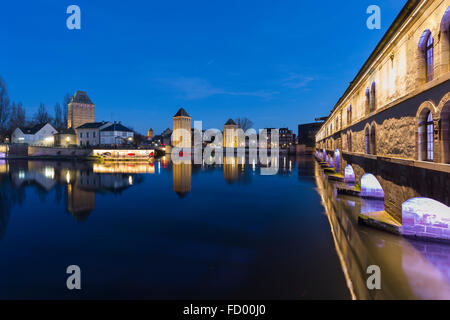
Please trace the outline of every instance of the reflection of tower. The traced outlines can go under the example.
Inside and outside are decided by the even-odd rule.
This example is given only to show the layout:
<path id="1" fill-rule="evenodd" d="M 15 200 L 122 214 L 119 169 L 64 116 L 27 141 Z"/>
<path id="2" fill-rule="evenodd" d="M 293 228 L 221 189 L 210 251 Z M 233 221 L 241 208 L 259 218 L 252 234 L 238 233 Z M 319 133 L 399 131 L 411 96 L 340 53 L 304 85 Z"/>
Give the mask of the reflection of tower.
<path id="1" fill-rule="evenodd" d="M 224 160 L 224 177 L 227 182 L 231 184 L 238 179 L 238 168 L 237 157 L 225 157 Z"/>
<path id="2" fill-rule="evenodd" d="M 185 197 L 191 189 L 191 182 L 192 168 L 191 163 L 183 162 L 177 164 L 173 162 L 173 189 L 178 195 L 181 198 Z"/>
<path id="3" fill-rule="evenodd" d="M 76 220 L 80 222 L 85 221 L 93 210 L 95 209 L 95 192 L 91 191 L 86 191 L 79 188 L 76 183 L 72 184 L 68 184 L 67 188 L 68 192 L 68 199 L 67 210 L 72 213 Z"/>
<path id="4" fill-rule="evenodd" d="M 225 124 L 224 127 L 224 147 L 227 148 L 237 148 L 237 138 L 236 133 L 237 127 L 235 122 L 230 118 Z"/>
<path id="5" fill-rule="evenodd" d="M 95 106 L 88 96 L 85 91 L 77 91 L 68 104 L 67 109 L 67 128 L 71 128 L 75 129 L 82 125 L 86 123 L 95 122 Z"/>
<path id="6" fill-rule="evenodd" d="M 191 118 L 183 108 L 180 108 L 173 118 L 173 131 L 172 136 L 173 146 L 181 148 L 191 148 Z"/>

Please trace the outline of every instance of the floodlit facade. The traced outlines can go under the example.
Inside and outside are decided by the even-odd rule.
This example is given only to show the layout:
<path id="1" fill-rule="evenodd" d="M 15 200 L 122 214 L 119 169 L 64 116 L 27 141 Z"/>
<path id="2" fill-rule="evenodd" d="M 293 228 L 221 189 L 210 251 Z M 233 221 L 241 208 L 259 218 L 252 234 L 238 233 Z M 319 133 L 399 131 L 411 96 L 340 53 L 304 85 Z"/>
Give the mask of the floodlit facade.
<path id="1" fill-rule="evenodd" d="M 182 108 L 180 108 L 173 118 L 173 125 L 172 144 L 174 147 L 183 148 L 191 148 L 191 118 L 187 112 Z"/>
<path id="2" fill-rule="evenodd" d="M 86 123 L 91 123 L 95 122 L 95 105 L 88 96 L 86 92 L 82 91 L 77 91 L 68 104 L 67 109 L 67 128 L 73 128 L 75 129 L 82 125 Z"/>
<path id="3" fill-rule="evenodd" d="M 11 139 L 12 143 L 17 144 L 26 144 L 34 146 L 53 146 L 55 142 L 54 135 L 57 134 L 57 131 L 50 123 L 44 124 L 36 125 L 30 128 L 16 128 L 12 134 Z"/>
<path id="4" fill-rule="evenodd" d="M 363 175 L 372 174 L 378 184 L 372 181 L 366 190 L 373 190 L 377 196 L 383 191 L 384 209 L 397 221 L 406 225 L 402 204 L 411 199 L 420 197 L 437 201 L 448 207 L 450 200 L 450 26 L 450 9 L 448 0 L 409 0 L 399 15 L 332 110 L 329 116 L 316 135 L 316 155 L 333 166 L 338 173 L 352 172 L 356 184 L 364 188 Z M 444 237 L 450 229 L 433 230 L 425 227 L 419 232 L 428 237 Z M 436 215 L 448 214 L 441 210 Z M 423 204 L 430 203 L 426 201 L 414 201 Z"/>
<path id="5" fill-rule="evenodd" d="M 226 148 L 237 148 L 238 146 L 237 126 L 235 122 L 230 118 L 225 124 L 224 126 L 223 141 L 223 147 Z"/>

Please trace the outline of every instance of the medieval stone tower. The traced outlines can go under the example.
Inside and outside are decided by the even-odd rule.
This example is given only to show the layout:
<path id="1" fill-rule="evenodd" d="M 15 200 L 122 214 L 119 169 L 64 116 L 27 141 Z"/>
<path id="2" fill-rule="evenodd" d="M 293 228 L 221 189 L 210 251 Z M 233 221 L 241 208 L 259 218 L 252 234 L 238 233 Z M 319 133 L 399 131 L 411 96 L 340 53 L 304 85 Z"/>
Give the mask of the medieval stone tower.
<path id="1" fill-rule="evenodd" d="M 75 129 L 83 124 L 88 123 L 95 122 L 95 106 L 88 96 L 85 91 L 77 91 L 68 104 L 67 111 L 67 128 L 71 128 Z"/>
<path id="2" fill-rule="evenodd" d="M 173 118 L 173 124 L 172 143 L 174 147 L 185 148 L 191 148 L 191 118 L 186 111 L 182 108 L 180 108 Z M 183 130 L 177 130 L 179 129 L 185 129 Z"/>

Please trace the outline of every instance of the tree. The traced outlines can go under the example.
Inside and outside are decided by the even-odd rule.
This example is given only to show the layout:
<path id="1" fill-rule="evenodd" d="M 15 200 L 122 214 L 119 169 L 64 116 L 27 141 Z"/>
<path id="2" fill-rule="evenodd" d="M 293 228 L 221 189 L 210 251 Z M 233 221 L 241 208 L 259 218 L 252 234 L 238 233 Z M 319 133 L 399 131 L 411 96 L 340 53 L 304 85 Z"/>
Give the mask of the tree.
<path id="1" fill-rule="evenodd" d="M 62 129 L 64 125 L 63 122 L 63 116 L 61 107 L 60 103 L 56 103 L 54 108 L 55 116 L 54 114 L 53 124 L 54 128 L 58 130 Z"/>
<path id="2" fill-rule="evenodd" d="M 64 111 L 63 109 L 64 115 L 64 126 L 67 126 L 68 122 L 68 104 L 70 103 L 72 96 L 71 94 L 67 93 L 64 98 L 63 103 Z"/>
<path id="3" fill-rule="evenodd" d="M 42 103 L 40 103 L 39 109 L 35 115 L 34 119 L 37 124 L 41 124 L 42 125 L 47 123 L 50 121 L 50 117 L 48 113 L 44 104 Z"/>
<path id="4" fill-rule="evenodd" d="M 5 82 L 4 82 L 2 78 L 0 76 L 0 134 L 4 134 L 7 128 L 6 129 L 6 125 L 9 115 L 9 106 L 10 102 L 7 91 Z"/>
<path id="5" fill-rule="evenodd" d="M 245 117 L 243 118 L 238 118 L 234 121 L 236 122 L 238 128 L 241 128 L 244 132 L 253 127 L 253 122 L 247 118 Z"/>

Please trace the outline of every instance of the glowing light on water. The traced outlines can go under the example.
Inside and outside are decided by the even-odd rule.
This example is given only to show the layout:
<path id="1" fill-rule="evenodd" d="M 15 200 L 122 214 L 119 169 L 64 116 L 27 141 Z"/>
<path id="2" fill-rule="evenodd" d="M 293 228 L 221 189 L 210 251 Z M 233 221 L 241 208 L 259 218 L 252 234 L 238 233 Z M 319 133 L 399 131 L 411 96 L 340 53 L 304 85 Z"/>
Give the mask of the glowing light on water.
<path id="1" fill-rule="evenodd" d="M 71 172 L 67 171 L 66 176 L 66 180 L 67 184 L 70 184 L 71 176 L 70 177 L 70 173 Z"/>
<path id="2" fill-rule="evenodd" d="M 55 171 L 53 167 L 45 167 L 44 172 L 45 177 L 50 179 L 54 179 L 55 175 Z"/>

